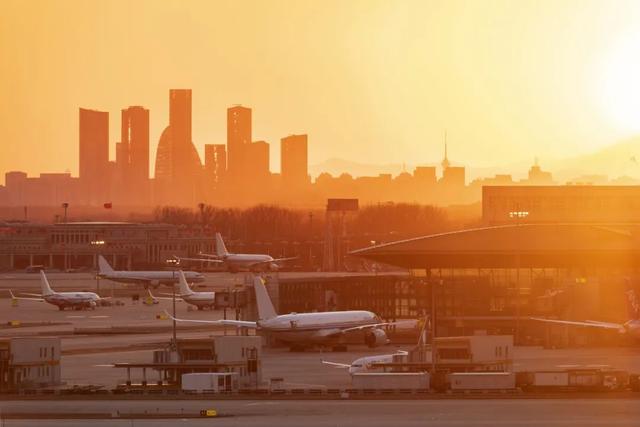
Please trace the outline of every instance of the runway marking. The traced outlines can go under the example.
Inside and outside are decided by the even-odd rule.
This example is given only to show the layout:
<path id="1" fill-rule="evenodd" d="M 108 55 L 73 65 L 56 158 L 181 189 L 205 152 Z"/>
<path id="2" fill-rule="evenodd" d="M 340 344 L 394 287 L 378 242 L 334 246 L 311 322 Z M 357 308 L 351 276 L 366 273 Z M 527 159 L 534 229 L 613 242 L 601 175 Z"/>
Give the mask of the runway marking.
<path id="1" fill-rule="evenodd" d="M 94 367 L 107 367 L 111 368 L 115 366 L 112 364 L 97 364 L 95 365 L 91 365 Z"/>
<path id="2" fill-rule="evenodd" d="M 94 319 L 107 318 L 111 317 L 108 315 L 91 315 L 93 316 L 89 316 L 89 318 Z"/>
<path id="3" fill-rule="evenodd" d="M 83 315 L 67 315 L 66 318 L 84 318 L 87 316 Z"/>

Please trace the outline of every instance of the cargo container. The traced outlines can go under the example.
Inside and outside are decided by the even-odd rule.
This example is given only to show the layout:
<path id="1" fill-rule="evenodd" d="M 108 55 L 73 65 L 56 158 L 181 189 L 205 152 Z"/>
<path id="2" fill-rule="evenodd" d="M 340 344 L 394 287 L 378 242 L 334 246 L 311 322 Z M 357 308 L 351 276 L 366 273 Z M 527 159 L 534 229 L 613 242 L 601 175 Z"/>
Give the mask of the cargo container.
<path id="1" fill-rule="evenodd" d="M 415 389 L 413 390 L 421 389 L 425 390 L 429 388 L 430 384 L 430 377 L 428 373 L 423 372 L 421 373 L 354 373 L 352 376 L 352 388 L 357 389 Z"/>
<path id="2" fill-rule="evenodd" d="M 557 372 L 549 371 L 547 372 L 532 372 L 532 378 L 531 385 L 537 387 L 565 387 L 569 385 L 569 372 Z"/>
<path id="3" fill-rule="evenodd" d="M 462 373 L 453 373 L 449 374 L 450 390 L 505 390 L 514 389 L 516 384 L 515 380 L 516 378 L 515 374 L 510 372 L 466 372 Z"/>
<path id="4" fill-rule="evenodd" d="M 228 392 L 237 390 L 238 386 L 237 376 L 235 373 L 227 372 L 222 373 L 190 373 L 182 375 L 182 390 L 186 391 L 203 392 Z"/>

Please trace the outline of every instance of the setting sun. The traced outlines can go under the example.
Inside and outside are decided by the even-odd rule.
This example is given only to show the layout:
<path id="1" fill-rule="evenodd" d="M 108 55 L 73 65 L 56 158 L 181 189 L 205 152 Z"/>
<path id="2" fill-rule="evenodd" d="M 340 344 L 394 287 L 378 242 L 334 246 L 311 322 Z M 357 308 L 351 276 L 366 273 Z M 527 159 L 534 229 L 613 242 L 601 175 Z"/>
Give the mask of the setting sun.
<path id="1" fill-rule="evenodd" d="M 600 67 L 600 80 L 598 85 L 600 106 L 613 124 L 624 132 L 635 133 L 640 132 L 640 34 L 627 34 L 618 38 L 612 43 L 611 48 L 602 55 Z"/>

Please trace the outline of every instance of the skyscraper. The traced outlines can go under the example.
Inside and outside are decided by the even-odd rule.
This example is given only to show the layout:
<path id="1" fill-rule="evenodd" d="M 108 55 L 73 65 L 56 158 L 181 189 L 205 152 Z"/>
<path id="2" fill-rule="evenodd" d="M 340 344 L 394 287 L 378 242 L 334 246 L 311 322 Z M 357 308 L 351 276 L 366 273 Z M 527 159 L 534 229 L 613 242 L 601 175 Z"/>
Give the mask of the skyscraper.
<path id="1" fill-rule="evenodd" d="M 244 182 L 248 171 L 247 160 L 247 146 L 252 142 L 252 109 L 238 105 L 227 109 L 227 166 L 230 177 L 240 183 Z"/>
<path id="2" fill-rule="evenodd" d="M 146 204 L 150 201 L 147 197 L 148 193 L 149 165 L 149 110 L 139 106 L 133 106 L 121 111 L 121 140 L 116 146 L 117 194 L 119 201 L 128 204 Z"/>
<path id="3" fill-rule="evenodd" d="M 94 205 L 104 203 L 109 194 L 110 174 L 111 169 L 109 163 L 109 116 L 107 112 L 79 108 L 79 177 L 88 203 Z"/>
<path id="4" fill-rule="evenodd" d="M 226 172 L 226 146 L 223 144 L 205 144 L 205 169 L 206 181 L 205 183 L 206 187 L 214 187 L 221 182 Z"/>
<path id="5" fill-rule="evenodd" d="M 138 187 L 147 181 L 149 177 L 149 110 L 139 106 L 133 106 L 122 110 L 121 137 L 121 143 L 125 146 L 124 150 L 128 158 L 129 172 L 129 178 L 134 186 Z"/>
<path id="6" fill-rule="evenodd" d="M 270 155 L 269 144 L 265 141 L 256 141 L 246 146 L 247 152 L 247 161 L 250 179 L 255 181 L 268 179 L 270 172 Z"/>
<path id="7" fill-rule="evenodd" d="M 307 161 L 308 157 L 307 149 L 307 134 L 301 135 L 291 135 L 281 139 L 281 169 L 282 183 L 286 186 L 301 187 L 309 182 Z"/>
<path id="8" fill-rule="evenodd" d="M 202 165 L 198 154 L 192 141 L 191 120 L 191 89 L 170 89 L 170 109 L 169 126 L 163 133 L 160 143 L 162 150 L 158 149 L 156 164 L 163 163 L 162 173 L 168 173 L 168 179 L 162 181 L 165 187 L 162 191 L 167 200 L 162 201 L 184 205 L 191 205 L 197 202 L 201 195 L 201 189 Z"/>

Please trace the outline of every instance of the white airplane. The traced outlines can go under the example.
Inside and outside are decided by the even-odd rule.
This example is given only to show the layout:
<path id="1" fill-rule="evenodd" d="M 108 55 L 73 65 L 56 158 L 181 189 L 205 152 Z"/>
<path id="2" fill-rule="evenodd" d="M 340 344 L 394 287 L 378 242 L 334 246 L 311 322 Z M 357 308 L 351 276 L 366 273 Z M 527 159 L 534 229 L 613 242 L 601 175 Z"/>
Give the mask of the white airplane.
<path id="1" fill-rule="evenodd" d="M 387 344 L 389 340 L 382 326 L 394 324 L 390 322 L 384 322 L 374 313 L 367 311 L 345 311 L 302 313 L 294 313 L 282 315 L 277 314 L 262 279 L 257 276 L 253 279 L 259 318 L 259 321 L 178 319 L 165 312 L 171 318 L 181 322 L 207 323 L 212 325 L 231 326 L 256 329 L 287 343 L 294 349 L 302 349 L 307 346 L 318 345 L 344 345 L 345 338 L 348 334 L 360 332 L 364 333 L 364 341 L 370 348 Z"/>
<path id="2" fill-rule="evenodd" d="M 176 271 L 115 271 L 102 255 L 98 256 L 99 271 L 98 276 L 115 282 L 126 283 L 139 283 L 148 286 L 150 285 L 156 288 L 160 285 L 173 285 L 179 282 L 179 278 Z M 185 271 L 185 277 L 191 282 L 201 282 L 205 280 L 204 274 L 192 271 Z"/>
<path id="3" fill-rule="evenodd" d="M 110 298 L 102 298 L 94 292 L 56 292 L 52 290 L 44 271 L 40 271 L 41 283 L 41 294 L 22 293 L 25 295 L 31 295 L 33 298 L 19 297 L 15 296 L 11 290 L 9 291 L 13 300 L 26 300 L 43 301 L 56 306 L 62 311 L 67 307 L 78 309 L 89 308 L 94 310 L 99 301 L 108 299 Z"/>
<path id="4" fill-rule="evenodd" d="M 193 291 L 189 286 L 184 274 L 181 270 L 178 271 L 179 283 L 179 292 L 176 296 L 176 301 L 183 301 L 189 304 L 196 306 L 198 310 L 208 308 L 212 310 L 215 308 L 215 292 L 201 292 Z M 171 297 L 166 296 L 164 297 L 158 297 L 153 295 L 149 289 L 149 294 L 152 299 L 172 300 L 174 295 L 170 294 L 164 293 L 161 295 L 171 295 Z"/>
<path id="5" fill-rule="evenodd" d="M 278 258 L 274 258 L 266 254 L 239 254 L 229 253 L 227 249 L 220 233 L 216 233 L 216 255 L 200 253 L 201 258 L 175 257 L 179 261 L 191 261 L 211 263 L 224 264 L 230 272 L 249 271 L 254 271 L 254 272 L 267 270 L 272 271 L 277 271 L 280 267 L 281 262 L 297 259 L 297 257 Z"/>
<path id="6" fill-rule="evenodd" d="M 367 372 L 381 372 L 381 369 L 373 367 L 374 364 L 387 363 L 393 362 L 394 356 L 399 356 L 406 355 L 409 353 L 401 350 L 393 354 L 376 355 L 372 356 L 366 356 L 356 359 L 350 364 L 322 360 L 321 362 L 326 365 L 332 366 L 338 368 L 348 369 L 349 374 L 352 375 L 356 373 Z"/>
<path id="7" fill-rule="evenodd" d="M 560 320 L 534 317 L 530 317 L 529 319 L 542 322 L 587 327 L 614 330 L 622 334 L 628 335 L 636 339 L 640 339 L 640 305 L 636 293 L 630 289 L 625 292 L 627 296 L 628 306 L 629 320 L 623 324 L 617 323 L 607 322 L 588 320 L 582 321 Z"/>

